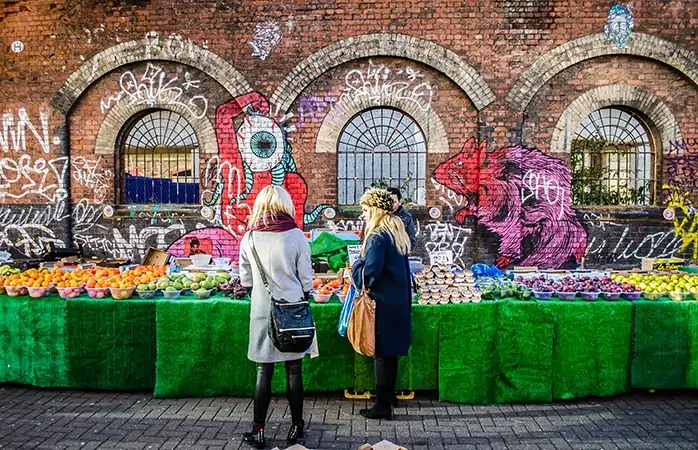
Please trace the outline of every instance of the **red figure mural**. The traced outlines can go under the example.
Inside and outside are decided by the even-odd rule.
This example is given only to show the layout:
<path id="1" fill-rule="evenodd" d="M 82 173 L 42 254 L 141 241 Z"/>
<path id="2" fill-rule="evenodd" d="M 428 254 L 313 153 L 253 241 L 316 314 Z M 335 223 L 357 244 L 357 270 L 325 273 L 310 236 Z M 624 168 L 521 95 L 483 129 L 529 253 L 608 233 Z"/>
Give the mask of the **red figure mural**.
<path id="1" fill-rule="evenodd" d="M 478 144 L 473 137 L 463 147 L 461 152 L 439 165 L 433 175 L 436 181 L 466 198 L 468 204 L 456 213 L 456 221 L 462 224 L 467 216 L 473 216 L 488 230 L 499 236 L 499 243 L 497 265 L 501 267 L 513 263 L 544 268 L 557 268 L 569 263 L 580 262 L 585 252 L 587 240 L 586 231 L 570 205 L 570 171 L 563 161 L 548 156 L 536 149 L 519 146 L 505 147 L 488 154 L 485 142 Z"/>
<path id="2" fill-rule="evenodd" d="M 302 229 L 304 225 L 315 221 L 322 211 L 331 205 L 319 205 L 311 213 L 305 214 L 304 209 L 307 196 L 307 186 L 303 178 L 298 174 L 291 147 L 287 139 L 287 131 L 282 124 L 269 117 L 270 108 L 266 99 L 259 93 L 253 92 L 236 98 L 218 107 L 216 117 L 216 133 L 219 150 L 218 171 L 211 198 L 204 200 L 204 205 L 211 207 L 220 206 L 220 218 L 225 230 L 235 242 L 227 256 L 237 259 L 238 253 L 237 242 L 247 229 L 247 220 L 259 192 L 265 187 L 272 184 L 284 187 L 289 193 L 294 203 L 296 224 Z M 240 125 L 235 129 L 234 120 L 243 115 Z"/>

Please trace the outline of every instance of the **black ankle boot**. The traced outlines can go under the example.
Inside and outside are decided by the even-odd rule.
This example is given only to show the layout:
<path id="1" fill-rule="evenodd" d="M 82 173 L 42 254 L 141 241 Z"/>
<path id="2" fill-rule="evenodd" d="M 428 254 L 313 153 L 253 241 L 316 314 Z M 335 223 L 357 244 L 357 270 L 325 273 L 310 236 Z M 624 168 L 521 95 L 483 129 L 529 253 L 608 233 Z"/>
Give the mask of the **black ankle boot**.
<path id="1" fill-rule="evenodd" d="M 304 430 L 305 422 L 300 426 L 292 425 L 287 436 L 287 444 L 291 445 L 295 444 L 304 437 Z"/>
<path id="2" fill-rule="evenodd" d="M 385 408 L 380 408 L 377 402 L 369 409 L 362 409 L 359 411 L 360 415 L 368 419 L 374 419 L 393 420 L 393 415 L 391 407 Z"/>
<path id="3" fill-rule="evenodd" d="M 264 429 L 254 430 L 247 432 L 243 434 L 243 442 L 247 443 L 256 449 L 263 449 L 265 446 Z"/>

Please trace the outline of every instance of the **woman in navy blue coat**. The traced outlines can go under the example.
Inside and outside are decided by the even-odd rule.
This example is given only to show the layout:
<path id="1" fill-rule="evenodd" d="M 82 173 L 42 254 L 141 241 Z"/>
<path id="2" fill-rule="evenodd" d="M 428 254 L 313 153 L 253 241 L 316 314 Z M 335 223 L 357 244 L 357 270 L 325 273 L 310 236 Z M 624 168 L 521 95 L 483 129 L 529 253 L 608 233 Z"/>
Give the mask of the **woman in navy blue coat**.
<path id="1" fill-rule="evenodd" d="M 397 374 L 397 357 L 408 355 L 411 333 L 411 285 L 408 256 L 410 249 L 410 241 L 401 219 L 393 214 L 393 201 L 388 191 L 380 189 L 370 189 L 361 197 L 362 217 L 366 224 L 361 256 L 352 267 L 352 278 L 359 289 L 363 288 L 364 280 L 370 296 L 376 303 L 376 343 L 374 363 L 376 386 L 376 403 L 372 408 L 359 411 L 361 415 L 368 418 L 383 419 L 392 419 L 392 402 Z"/>

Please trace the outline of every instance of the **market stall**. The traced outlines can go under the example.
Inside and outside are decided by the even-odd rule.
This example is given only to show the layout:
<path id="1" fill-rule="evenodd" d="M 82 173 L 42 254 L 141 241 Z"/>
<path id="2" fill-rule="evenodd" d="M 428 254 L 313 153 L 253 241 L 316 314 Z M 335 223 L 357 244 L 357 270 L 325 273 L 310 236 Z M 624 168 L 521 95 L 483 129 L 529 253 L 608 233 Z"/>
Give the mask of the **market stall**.
<path id="1" fill-rule="evenodd" d="M 609 396 L 637 388 L 696 388 L 698 384 L 697 320 L 698 304 L 689 294 L 695 280 L 682 273 L 667 274 L 670 284 L 629 274 L 614 274 L 594 280 L 588 273 L 556 274 L 537 272 L 511 279 L 487 276 L 475 277 L 471 272 L 427 267 L 415 277 L 420 280 L 420 293 L 413 306 L 412 348 L 408 357 L 402 359 L 398 389 L 438 390 L 441 400 L 472 403 L 539 402 L 588 396 Z M 252 395 L 256 367 L 247 360 L 249 301 L 228 277 L 205 272 L 194 275 L 162 274 L 162 268 L 138 267 L 96 278 L 85 271 L 26 273 L 2 283 L 14 296 L 0 295 L 0 382 L 16 382 L 40 386 L 129 390 L 152 390 L 156 397 Z M 372 360 L 356 354 L 337 330 L 342 289 L 337 286 L 325 303 L 312 304 L 321 355 L 304 363 L 306 391 L 372 390 L 373 386 Z M 588 289 L 639 286 L 648 280 L 661 290 L 689 289 L 687 295 L 630 301 L 619 295 L 563 295 L 575 289 Z M 64 286 L 84 278 L 86 287 L 61 288 L 61 294 L 33 290 L 34 299 L 13 283 L 43 284 L 49 275 Z M 282 376 L 275 379 L 275 391 L 284 391 Z M 96 296 L 106 283 L 110 295 Z M 322 287 L 339 285 L 322 279 Z M 129 298 L 122 298 L 123 289 L 131 290 Z M 208 286 L 216 283 L 218 292 Z"/>

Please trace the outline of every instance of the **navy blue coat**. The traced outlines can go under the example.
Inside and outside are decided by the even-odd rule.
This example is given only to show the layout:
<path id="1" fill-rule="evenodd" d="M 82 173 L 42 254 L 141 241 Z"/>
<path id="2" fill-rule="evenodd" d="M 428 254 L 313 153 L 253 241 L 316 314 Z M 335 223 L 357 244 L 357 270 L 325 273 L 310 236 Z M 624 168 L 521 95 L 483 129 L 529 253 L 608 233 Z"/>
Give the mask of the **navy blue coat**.
<path id="1" fill-rule="evenodd" d="M 411 335 L 411 280 L 407 256 L 400 255 L 390 236 L 384 232 L 370 234 L 368 238 L 365 258 L 359 258 L 352 267 L 352 277 L 358 288 L 362 290 L 362 270 L 364 274 L 366 286 L 370 291 L 370 297 L 376 301 L 376 356 L 407 356 L 409 351 Z"/>

